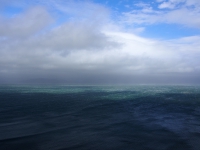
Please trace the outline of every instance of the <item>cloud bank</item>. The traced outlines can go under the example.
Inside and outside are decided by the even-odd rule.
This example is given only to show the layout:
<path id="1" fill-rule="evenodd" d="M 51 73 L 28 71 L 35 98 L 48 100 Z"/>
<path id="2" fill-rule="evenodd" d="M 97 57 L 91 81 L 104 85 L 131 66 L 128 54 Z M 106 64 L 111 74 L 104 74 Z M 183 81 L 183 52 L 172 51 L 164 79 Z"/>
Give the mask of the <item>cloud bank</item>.
<path id="1" fill-rule="evenodd" d="M 200 83 L 199 75 L 200 71 L 200 58 L 200 35 L 168 40 L 163 40 L 144 38 L 133 32 L 129 32 L 117 22 L 112 19 L 111 12 L 108 8 L 101 5 L 90 2 L 79 2 L 73 3 L 73 1 L 64 3 L 60 1 L 51 1 L 47 4 L 41 2 L 35 6 L 29 7 L 20 13 L 10 18 L 0 17 L 0 83 L 49 83 L 72 84 L 145 84 L 151 83 L 170 84 L 188 83 L 186 84 Z M 164 12 L 152 8 L 145 4 L 136 4 L 144 9 L 137 11 L 133 11 L 120 14 L 121 22 L 143 24 L 162 22 L 173 23 L 177 23 L 199 28 L 198 13 L 195 9 L 189 13 L 190 6 L 200 4 L 195 1 L 184 1 L 158 1 L 158 9 L 171 9 Z M 181 14 L 185 14 L 185 17 L 177 20 Z M 60 13 L 65 14 L 60 20 Z M 188 23 L 188 17 L 193 18 Z M 178 6 L 179 2 L 184 6 Z M 78 9 L 81 4 L 82 10 Z"/>

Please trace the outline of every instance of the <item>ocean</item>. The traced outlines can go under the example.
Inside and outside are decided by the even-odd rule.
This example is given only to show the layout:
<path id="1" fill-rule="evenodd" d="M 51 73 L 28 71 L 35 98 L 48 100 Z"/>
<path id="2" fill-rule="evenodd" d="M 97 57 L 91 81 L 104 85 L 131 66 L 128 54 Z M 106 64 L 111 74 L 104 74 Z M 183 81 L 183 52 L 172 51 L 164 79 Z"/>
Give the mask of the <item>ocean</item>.
<path id="1" fill-rule="evenodd" d="M 155 86 L 151 85 L 119 86 L 55 86 L 45 85 L 38 86 L 18 85 L 0 86 L 0 150 L 91 150 L 183 150 L 200 150 L 200 86 Z"/>

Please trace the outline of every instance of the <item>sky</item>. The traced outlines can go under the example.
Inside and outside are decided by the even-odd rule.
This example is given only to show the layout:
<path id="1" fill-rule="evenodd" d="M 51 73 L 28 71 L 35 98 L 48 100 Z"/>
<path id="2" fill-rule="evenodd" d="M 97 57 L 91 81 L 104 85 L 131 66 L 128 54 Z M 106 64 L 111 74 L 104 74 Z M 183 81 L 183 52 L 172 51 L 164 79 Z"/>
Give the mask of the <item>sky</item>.
<path id="1" fill-rule="evenodd" d="M 0 84 L 30 84 L 34 83 L 67 84 L 88 84 L 156 84 L 200 84 L 200 0 L 88 0 L 34 0 L 30 1 L 22 0 L 0 0 Z"/>

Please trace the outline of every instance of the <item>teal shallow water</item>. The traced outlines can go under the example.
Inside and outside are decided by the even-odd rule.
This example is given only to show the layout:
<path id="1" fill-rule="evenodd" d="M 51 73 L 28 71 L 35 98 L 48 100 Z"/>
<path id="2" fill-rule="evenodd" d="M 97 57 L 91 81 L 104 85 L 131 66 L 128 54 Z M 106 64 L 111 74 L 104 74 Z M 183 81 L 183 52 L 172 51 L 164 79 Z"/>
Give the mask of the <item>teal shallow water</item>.
<path id="1" fill-rule="evenodd" d="M 73 149 L 150 149 L 155 150 L 166 149 L 183 149 L 200 150 L 200 87 L 196 86 L 145 86 L 136 86 L 0 86 L 0 149 L 37 149 L 35 150 Z"/>

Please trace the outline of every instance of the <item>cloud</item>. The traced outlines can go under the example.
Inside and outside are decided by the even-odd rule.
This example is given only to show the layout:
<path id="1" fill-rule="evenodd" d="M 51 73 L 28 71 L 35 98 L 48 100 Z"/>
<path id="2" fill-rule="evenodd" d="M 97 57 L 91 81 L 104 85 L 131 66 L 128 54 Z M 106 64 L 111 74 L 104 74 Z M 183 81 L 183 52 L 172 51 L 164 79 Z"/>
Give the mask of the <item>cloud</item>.
<path id="1" fill-rule="evenodd" d="M 166 82 L 171 81 L 172 83 L 176 81 L 181 82 L 193 82 L 197 81 L 200 71 L 199 62 L 200 50 L 200 36 L 193 36 L 170 40 L 160 40 L 144 38 L 134 34 L 137 32 L 144 31 L 143 27 L 133 28 L 134 32 L 125 32 L 122 27 L 118 26 L 117 22 L 111 19 L 108 9 L 102 6 L 87 2 L 87 3 L 81 2 L 77 4 L 68 2 L 64 5 L 62 2 L 50 1 L 50 4 L 40 3 L 41 6 L 33 7 L 10 19 L 1 20 L 0 31 L 0 83 L 67 83 L 71 84 L 104 83 L 143 83 Z M 187 20 L 187 14 L 190 18 L 195 17 L 194 10 L 188 14 L 188 9 L 184 8 L 172 10 L 165 13 L 155 10 L 145 5 L 150 11 L 134 11 L 123 14 L 124 20 L 130 23 L 134 22 L 138 24 L 163 22 L 170 23 L 176 23 L 176 19 L 180 17 L 180 14 L 185 14 L 186 18 L 179 20 L 179 23 L 188 25 Z M 59 17 L 56 15 L 60 13 L 65 13 L 64 21 L 58 21 Z M 51 4 L 55 4 L 56 12 L 49 12 Z M 189 23 L 197 25 L 198 19 L 196 19 L 197 22 Z M 81 10 L 78 8 L 83 3 Z"/>
<path id="2" fill-rule="evenodd" d="M 2 20 L 1 28 L 0 49 L 0 65 L 1 79 L 8 81 L 12 81 L 12 79 L 16 81 L 24 80 L 28 80 L 32 78 L 40 78 L 44 76 L 49 76 L 50 79 L 55 78 L 58 72 L 63 79 L 69 77 L 65 73 L 71 74 L 71 78 L 76 75 L 71 72 L 78 72 L 82 74 L 83 70 L 87 70 L 95 67 L 98 63 L 99 56 L 97 54 L 101 55 L 101 51 L 109 51 L 113 48 L 119 47 L 121 44 L 111 39 L 100 30 L 104 27 L 100 26 L 104 19 L 94 20 L 95 16 L 88 16 L 84 14 L 85 19 L 79 21 L 74 15 L 70 16 L 75 19 L 67 19 L 65 23 L 60 23 L 56 26 L 54 25 L 49 28 L 52 16 L 49 12 L 42 7 L 36 7 L 30 9 L 23 13 L 11 19 L 6 20 Z M 7 30 L 4 29 L 8 26 Z M 94 15 L 96 13 L 90 13 Z"/>
<path id="3" fill-rule="evenodd" d="M 41 39 L 37 42 L 42 46 L 51 49 L 56 49 L 57 51 L 61 50 L 62 51 L 82 50 L 86 49 L 88 50 L 90 49 L 95 50 L 102 49 L 119 46 L 120 45 L 112 41 L 109 41 L 109 38 L 103 34 L 103 33 L 96 29 L 96 27 L 92 25 L 92 26 L 87 24 L 83 22 L 70 22 L 63 25 L 62 25 L 41 37 Z"/>
<path id="4" fill-rule="evenodd" d="M 164 0 L 160 1 L 156 1 L 160 3 L 158 7 L 159 8 L 161 9 L 166 8 L 173 9 L 186 7 L 191 6 L 196 7 L 196 8 L 200 6 L 200 2 L 197 0 Z"/>
<path id="5" fill-rule="evenodd" d="M 153 8 L 146 4 L 141 5 L 140 3 L 135 6 L 143 7 L 143 9 L 139 10 L 133 10 L 129 12 L 124 12 L 121 17 L 121 22 L 128 24 L 138 25 L 138 24 L 142 25 L 157 24 L 162 23 L 175 24 L 179 24 L 187 27 L 200 28 L 200 10 L 199 12 L 200 3 L 199 1 L 187 0 L 188 1 L 182 0 L 171 0 L 167 1 L 162 1 L 160 5 L 158 2 L 158 8 L 162 9 L 161 10 L 153 9 Z M 161 8 L 170 8 L 168 9 L 164 9 L 164 10 Z M 144 11 L 147 10 L 149 11 Z"/>
<path id="6" fill-rule="evenodd" d="M 175 6 L 175 4 L 167 2 L 164 2 L 157 7 L 161 9 L 166 8 L 173 9 Z"/>
<path id="7" fill-rule="evenodd" d="M 35 34 L 39 32 L 52 22 L 53 20 L 46 10 L 44 8 L 40 7 L 35 7 L 30 9 L 23 14 L 18 15 L 12 18 L 8 19 L 1 17 L 0 22 L 0 37 L 22 37 L 26 37 Z"/>
<path id="8" fill-rule="evenodd" d="M 185 3 L 186 2 L 191 0 L 169 0 L 167 1 L 161 1 L 160 0 L 161 4 L 159 4 L 158 8 L 163 9 L 173 9 L 179 7 Z"/>
<path id="9" fill-rule="evenodd" d="M 1 49 L 0 64 L 1 78 L 8 79 L 10 75 L 13 80 L 22 82 L 41 82 L 43 81 L 50 82 L 83 83 L 89 83 L 108 82 L 128 82 L 128 77 L 130 81 L 137 79 L 141 82 L 145 79 L 148 82 L 147 78 L 151 78 L 152 81 L 156 81 L 156 78 L 161 80 L 165 78 L 170 74 L 172 78 L 180 74 L 185 75 L 189 74 L 190 77 L 200 71 L 199 64 L 199 59 L 195 58 L 200 55 L 200 51 L 199 50 L 200 46 L 197 41 L 199 41 L 200 37 L 196 36 L 167 41 L 152 40 L 139 37 L 133 34 L 117 31 L 102 31 L 102 34 L 116 43 L 121 43 L 121 45 L 116 47 L 110 46 L 98 49 L 98 46 L 93 45 L 93 47 L 82 49 L 82 46 L 77 46 L 76 48 L 65 54 L 65 48 L 62 52 L 62 50 L 52 44 L 57 42 L 54 38 L 49 42 L 53 45 L 44 44 L 44 40 L 48 40 L 50 36 L 45 36 L 38 40 L 30 39 L 30 41 L 22 41 L 15 44 L 8 43 L 9 46 L 3 51 Z M 79 40 L 75 42 L 78 44 Z M 25 42 L 25 45 L 21 44 Z M 65 46 L 69 46 L 67 43 Z"/>

